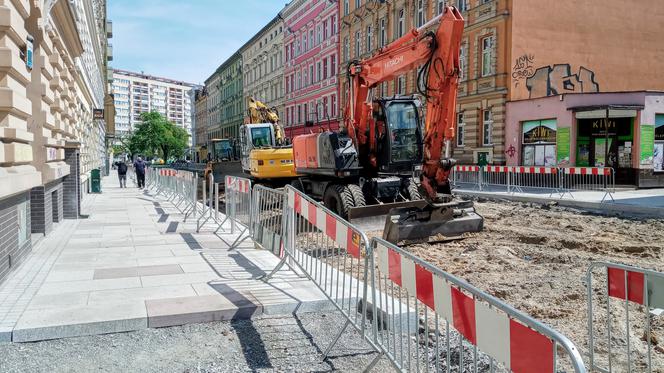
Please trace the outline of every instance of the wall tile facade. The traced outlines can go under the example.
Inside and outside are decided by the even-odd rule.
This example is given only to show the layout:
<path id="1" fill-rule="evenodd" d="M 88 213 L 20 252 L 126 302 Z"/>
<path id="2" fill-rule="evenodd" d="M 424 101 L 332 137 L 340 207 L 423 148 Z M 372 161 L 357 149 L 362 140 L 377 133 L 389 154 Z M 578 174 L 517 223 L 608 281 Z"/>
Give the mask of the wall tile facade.
<path id="1" fill-rule="evenodd" d="M 3 199 L 0 203 L 0 283 L 4 280 L 13 268 L 19 265 L 31 249 L 30 222 L 30 193 L 26 192 Z"/>

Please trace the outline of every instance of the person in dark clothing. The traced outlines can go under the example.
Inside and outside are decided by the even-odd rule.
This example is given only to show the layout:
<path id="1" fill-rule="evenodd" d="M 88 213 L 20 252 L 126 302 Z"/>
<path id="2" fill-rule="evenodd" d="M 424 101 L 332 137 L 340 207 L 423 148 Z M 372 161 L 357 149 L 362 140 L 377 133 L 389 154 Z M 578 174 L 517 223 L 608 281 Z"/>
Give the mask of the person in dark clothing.
<path id="1" fill-rule="evenodd" d="M 115 163 L 115 164 L 118 174 L 120 184 L 120 188 L 126 188 L 126 184 L 127 172 L 128 168 L 124 161 L 119 161 Z"/>
<path id="2" fill-rule="evenodd" d="M 145 174 L 146 164 L 142 159 L 141 157 L 138 157 L 136 161 L 134 163 L 134 168 L 138 185 L 138 188 L 141 189 L 145 187 Z"/>

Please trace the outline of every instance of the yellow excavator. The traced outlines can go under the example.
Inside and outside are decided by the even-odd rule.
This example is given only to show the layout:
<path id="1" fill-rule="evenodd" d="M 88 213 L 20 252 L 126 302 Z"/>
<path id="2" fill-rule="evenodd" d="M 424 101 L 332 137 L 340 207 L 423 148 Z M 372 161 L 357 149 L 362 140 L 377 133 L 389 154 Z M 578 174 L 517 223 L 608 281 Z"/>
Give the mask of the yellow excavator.
<path id="1" fill-rule="evenodd" d="M 247 101 L 248 116 L 240 130 L 241 158 L 243 171 L 258 182 L 279 183 L 288 183 L 297 176 L 293 161 L 293 151 L 289 140 L 285 138 L 283 129 L 279 123 L 279 117 L 276 108 L 270 108 L 260 101 L 248 96 Z"/>

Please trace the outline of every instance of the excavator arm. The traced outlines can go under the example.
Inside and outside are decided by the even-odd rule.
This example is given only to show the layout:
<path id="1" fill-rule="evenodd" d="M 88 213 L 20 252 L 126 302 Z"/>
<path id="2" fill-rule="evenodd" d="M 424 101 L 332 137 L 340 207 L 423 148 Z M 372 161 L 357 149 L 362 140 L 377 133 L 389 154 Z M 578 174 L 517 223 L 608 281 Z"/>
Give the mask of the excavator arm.
<path id="1" fill-rule="evenodd" d="M 273 126 L 275 134 L 275 140 L 277 145 L 280 145 L 284 143 L 285 137 L 283 129 L 279 123 L 279 117 L 276 108 L 270 108 L 262 102 L 257 100 L 253 97 L 247 97 L 248 118 L 248 122 L 253 124 L 256 123 L 271 123 Z"/>
<path id="2" fill-rule="evenodd" d="M 350 96 L 346 110 L 346 129 L 356 145 L 364 145 L 368 143 L 370 151 L 375 151 L 374 137 L 366 135 L 376 129 L 371 115 L 373 106 L 367 100 L 370 90 L 381 83 L 395 78 L 416 68 L 421 67 L 418 77 L 418 88 L 426 99 L 426 110 L 423 169 L 420 188 L 428 202 L 436 202 L 440 200 L 439 194 L 449 190 L 449 172 L 455 161 L 450 160 L 451 144 L 455 136 L 456 101 L 459 75 L 460 45 L 464 26 L 464 19 L 455 7 L 446 7 L 443 13 L 418 29 L 414 29 L 381 49 L 373 57 L 360 61 L 354 61 L 349 64 L 348 71 L 350 82 Z M 436 31 L 427 31 L 428 27 L 438 24 Z"/>

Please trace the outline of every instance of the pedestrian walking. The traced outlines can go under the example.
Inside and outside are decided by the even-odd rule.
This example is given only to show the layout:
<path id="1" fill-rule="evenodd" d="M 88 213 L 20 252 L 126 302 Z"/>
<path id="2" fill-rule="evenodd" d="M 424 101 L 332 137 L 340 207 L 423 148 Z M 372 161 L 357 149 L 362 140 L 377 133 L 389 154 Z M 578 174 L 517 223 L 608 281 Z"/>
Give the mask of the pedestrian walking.
<path id="1" fill-rule="evenodd" d="M 126 188 L 126 184 L 127 174 L 128 167 L 124 161 L 120 160 L 114 164 L 115 168 L 117 169 L 119 181 L 120 183 L 120 188 Z"/>
<path id="2" fill-rule="evenodd" d="M 138 188 L 141 189 L 145 187 L 145 170 L 147 165 L 146 164 L 141 157 L 138 157 L 136 161 L 134 163 L 134 170 L 135 172 L 138 185 Z"/>

